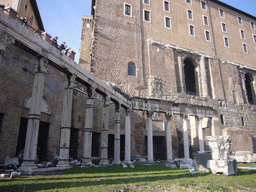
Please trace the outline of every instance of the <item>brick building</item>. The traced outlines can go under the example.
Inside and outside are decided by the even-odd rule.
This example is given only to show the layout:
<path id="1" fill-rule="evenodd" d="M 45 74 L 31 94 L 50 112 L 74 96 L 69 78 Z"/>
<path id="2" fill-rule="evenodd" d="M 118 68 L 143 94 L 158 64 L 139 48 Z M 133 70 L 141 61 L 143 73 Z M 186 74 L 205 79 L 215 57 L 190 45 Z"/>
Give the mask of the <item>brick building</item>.
<path id="1" fill-rule="evenodd" d="M 80 53 L 80 64 L 101 79 L 113 83 L 124 90 L 132 96 L 134 115 L 142 118 L 132 121 L 132 156 L 144 155 L 151 150 L 155 153 L 148 156 L 163 157 L 158 153 L 163 148 L 168 147 L 165 142 L 165 136 L 167 139 L 166 120 L 171 117 L 172 136 L 178 140 L 173 140 L 173 150 L 174 156 L 187 157 L 191 156 L 191 152 L 207 150 L 205 135 L 221 135 L 223 130 L 229 127 L 238 128 L 241 140 L 233 140 L 232 143 L 247 143 L 243 146 L 235 144 L 231 150 L 234 152 L 239 150 L 256 151 L 255 107 L 256 101 L 255 88 L 256 68 L 255 64 L 256 56 L 256 17 L 216 0 L 92 0 L 92 17 L 84 16 L 82 20 L 82 37 Z M 149 128 L 146 122 L 153 122 L 153 131 Z M 229 133 L 237 137 L 238 132 L 234 130 Z M 154 135 L 152 140 L 148 141 L 147 137 Z"/>

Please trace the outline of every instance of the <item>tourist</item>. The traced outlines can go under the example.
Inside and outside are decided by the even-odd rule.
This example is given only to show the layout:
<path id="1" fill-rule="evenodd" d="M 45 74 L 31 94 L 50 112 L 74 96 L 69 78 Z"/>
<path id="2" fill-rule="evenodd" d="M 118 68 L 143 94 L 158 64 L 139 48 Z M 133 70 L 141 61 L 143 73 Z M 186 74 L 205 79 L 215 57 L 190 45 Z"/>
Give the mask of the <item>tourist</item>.
<path id="1" fill-rule="evenodd" d="M 50 43 L 57 48 L 58 48 L 58 42 L 57 44 L 58 37 L 54 37 L 56 38 L 52 38 Z"/>
<path id="2" fill-rule="evenodd" d="M 59 47 L 60 52 L 61 51 L 65 51 L 67 47 L 66 43 L 64 41 Z"/>

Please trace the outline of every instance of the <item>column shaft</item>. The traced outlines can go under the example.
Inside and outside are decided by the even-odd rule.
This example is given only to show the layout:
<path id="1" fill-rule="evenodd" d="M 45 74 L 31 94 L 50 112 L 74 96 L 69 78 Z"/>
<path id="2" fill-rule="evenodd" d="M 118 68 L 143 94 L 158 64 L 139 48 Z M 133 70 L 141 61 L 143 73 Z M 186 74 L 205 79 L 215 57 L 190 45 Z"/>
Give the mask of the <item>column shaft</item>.
<path id="1" fill-rule="evenodd" d="M 131 135 L 130 119 L 130 113 L 131 115 L 130 109 L 128 109 L 126 110 L 125 125 L 125 163 L 130 164 L 131 162 Z"/>
<path id="2" fill-rule="evenodd" d="M 185 115 L 183 117 L 183 134 L 184 150 L 184 157 L 185 159 L 189 159 L 189 147 L 188 134 L 188 130 L 187 121 L 188 117 L 189 116 Z"/>
<path id="3" fill-rule="evenodd" d="M 69 154 L 70 140 L 71 128 L 72 116 L 73 96 L 73 89 L 75 82 L 76 75 L 72 75 L 70 79 L 68 78 L 69 85 L 68 86 L 65 90 L 64 92 L 63 105 L 62 115 L 61 124 L 60 146 L 59 157 L 58 167 L 68 167 L 70 166 L 69 161 Z"/>
<path id="4" fill-rule="evenodd" d="M 199 145 L 199 152 L 202 153 L 204 152 L 204 146 L 203 133 L 202 122 L 203 118 L 202 117 L 198 117 L 198 131 Z"/>
<path id="5" fill-rule="evenodd" d="M 147 145 L 148 145 L 147 147 L 148 151 L 147 149 L 148 155 L 148 163 L 154 163 L 153 152 L 153 135 L 152 120 L 152 112 L 146 112 L 149 114 L 147 114 L 148 116 L 146 125 L 147 127 Z"/>
<path id="6" fill-rule="evenodd" d="M 172 162 L 173 159 L 172 154 L 172 140 L 171 125 L 171 115 L 167 114 L 166 115 L 167 122 L 166 125 L 166 139 L 167 147 L 166 145 L 167 149 L 167 162 Z"/>
<path id="7" fill-rule="evenodd" d="M 105 165 L 109 164 L 108 157 L 108 130 L 109 112 L 109 100 L 108 98 L 104 98 L 103 113 L 103 119 L 102 117 L 103 122 L 102 126 L 101 141 L 101 158 L 100 163 L 101 165 Z"/>
<path id="8" fill-rule="evenodd" d="M 32 94 L 30 111 L 28 123 L 24 153 L 24 159 L 22 165 L 19 169 L 37 168 L 35 164 L 36 159 L 37 155 L 37 147 L 38 141 L 39 127 L 41 115 L 41 107 L 42 103 L 43 93 L 45 78 L 45 74 L 47 70 L 48 60 L 45 58 L 41 58 L 38 63 L 38 64 L 35 75 Z"/>
<path id="9" fill-rule="evenodd" d="M 119 165 L 120 163 L 121 165 L 120 158 L 120 104 L 118 103 L 117 105 L 116 103 L 115 119 L 115 127 L 114 144 L 114 159 L 113 164 Z"/>
<path id="10" fill-rule="evenodd" d="M 84 135 L 83 152 L 83 161 L 82 165 L 87 166 L 93 165 L 92 164 L 91 158 L 92 142 L 92 134 L 93 120 L 93 116 L 94 98 L 92 97 L 88 98 L 87 97 L 86 104 L 86 109 L 85 124 Z"/>

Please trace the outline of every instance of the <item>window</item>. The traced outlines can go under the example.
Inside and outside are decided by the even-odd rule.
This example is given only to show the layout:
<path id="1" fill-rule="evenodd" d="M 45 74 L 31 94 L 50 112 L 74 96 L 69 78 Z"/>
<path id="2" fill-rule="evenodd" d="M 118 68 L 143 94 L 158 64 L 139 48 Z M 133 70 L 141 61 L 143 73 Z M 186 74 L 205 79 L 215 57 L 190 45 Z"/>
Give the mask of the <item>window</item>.
<path id="1" fill-rule="evenodd" d="M 185 81 L 186 93 L 190 95 L 197 95 L 196 73 L 194 63 L 193 65 L 193 60 L 192 60 L 188 58 L 187 57 L 184 61 L 184 69 Z"/>
<path id="2" fill-rule="evenodd" d="M 249 103 L 252 104 L 254 103 L 255 97 L 254 99 L 255 91 L 253 87 L 253 77 L 250 73 L 246 73 L 245 76 L 245 85 L 247 97 Z"/>
<path id="3" fill-rule="evenodd" d="M 170 12 L 170 3 L 168 1 L 164 1 L 164 10 L 168 12 Z"/>
<path id="4" fill-rule="evenodd" d="M 191 36 L 195 36 L 195 29 L 193 25 L 189 25 L 189 33 Z"/>
<path id="5" fill-rule="evenodd" d="M 251 22 L 251 29 L 255 29 L 255 25 L 254 22 Z"/>
<path id="6" fill-rule="evenodd" d="M 221 17 L 225 17 L 224 12 L 224 10 L 223 9 L 219 9 L 219 13 Z"/>
<path id="7" fill-rule="evenodd" d="M 135 63 L 131 62 L 129 62 L 128 65 L 128 75 L 131 76 L 136 76 L 136 67 Z"/>
<path id="8" fill-rule="evenodd" d="M 253 35 L 253 40 L 255 44 L 256 42 L 256 35 L 254 33 Z"/>
<path id="9" fill-rule="evenodd" d="M 144 10 L 144 21 L 151 22 L 151 16 L 150 11 L 146 10 Z"/>
<path id="10" fill-rule="evenodd" d="M 26 3 L 24 8 L 26 12 L 28 11 L 28 7 Z"/>
<path id="11" fill-rule="evenodd" d="M 126 4 L 125 2 L 124 7 L 124 14 L 128 16 L 132 16 L 132 6 L 130 4 Z"/>
<path id="12" fill-rule="evenodd" d="M 224 43 L 225 47 L 229 47 L 229 39 L 226 37 L 224 37 Z"/>
<path id="13" fill-rule="evenodd" d="M 243 44 L 243 51 L 244 53 L 248 53 L 247 46 L 244 42 Z"/>
<path id="14" fill-rule="evenodd" d="M 225 23 L 221 23 L 222 27 L 222 32 L 228 33 L 227 32 L 227 27 Z"/>
<path id="15" fill-rule="evenodd" d="M 188 17 L 188 19 L 193 20 L 193 14 L 191 10 L 189 10 L 187 11 Z"/>
<path id="16" fill-rule="evenodd" d="M 244 30 L 240 30 L 240 34 L 242 39 L 245 39 L 245 34 Z"/>
<path id="17" fill-rule="evenodd" d="M 245 126 L 244 119 L 245 118 L 241 117 L 242 126 Z"/>
<path id="18" fill-rule="evenodd" d="M 204 10 L 206 10 L 206 2 L 205 1 L 201 1 L 201 8 Z"/>
<path id="19" fill-rule="evenodd" d="M 237 19 L 238 19 L 238 23 L 242 25 L 242 18 L 238 16 Z"/>
<path id="20" fill-rule="evenodd" d="M 209 26 L 208 19 L 208 17 L 207 16 L 203 16 L 203 24 L 207 26 Z"/>
<path id="21" fill-rule="evenodd" d="M 224 124 L 224 116 L 222 115 L 220 115 L 221 124 Z"/>
<path id="22" fill-rule="evenodd" d="M 207 41 L 210 41 L 210 32 L 209 31 L 205 31 L 205 37 Z"/>
<path id="23" fill-rule="evenodd" d="M 169 17 L 165 17 L 165 27 L 167 28 L 171 28 L 171 19 Z"/>
<path id="24" fill-rule="evenodd" d="M 144 4 L 150 5 L 150 0 L 143 0 Z"/>
<path id="25" fill-rule="evenodd" d="M 187 3 L 192 4 L 192 0 L 185 0 L 186 2 Z"/>

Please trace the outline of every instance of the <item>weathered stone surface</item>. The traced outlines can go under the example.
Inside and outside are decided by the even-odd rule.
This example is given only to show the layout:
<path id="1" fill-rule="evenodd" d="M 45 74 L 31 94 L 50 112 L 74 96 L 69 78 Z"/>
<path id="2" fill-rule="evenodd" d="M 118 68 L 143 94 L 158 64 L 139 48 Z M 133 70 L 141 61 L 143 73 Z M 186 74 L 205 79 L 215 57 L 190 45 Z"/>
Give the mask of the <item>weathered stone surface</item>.
<path id="1" fill-rule="evenodd" d="M 234 156 L 233 156 L 239 164 L 240 162 L 243 163 L 255 163 L 256 161 L 256 154 L 253 153 L 249 151 L 236 151 Z"/>
<path id="2" fill-rule="evenodd" d="M 231 160 L 230 159 L 230 151 L 231 141 L 231 137 L 230 135 L 227 135 L 223 136 L 208 136 L 207 139 L 211 148 L 212 158 L 212 160 L 208 160 L 207 163 L 207 167 L 213 174 L 222 173 L 225 175 L 236 175 L 237 171 L 237 163 L 235 159 Z"/>
<path id="3" fill-rule="evenodd" d="M 224 136 L 225 135 L 231 135 L 232 139 L 231 152 L 242 151 L 249 151 L 253 152 L 253 144 L 252 137 L 251 133 L 247 130 L 235 127 L 228 127 L 222 130 Z"/>

